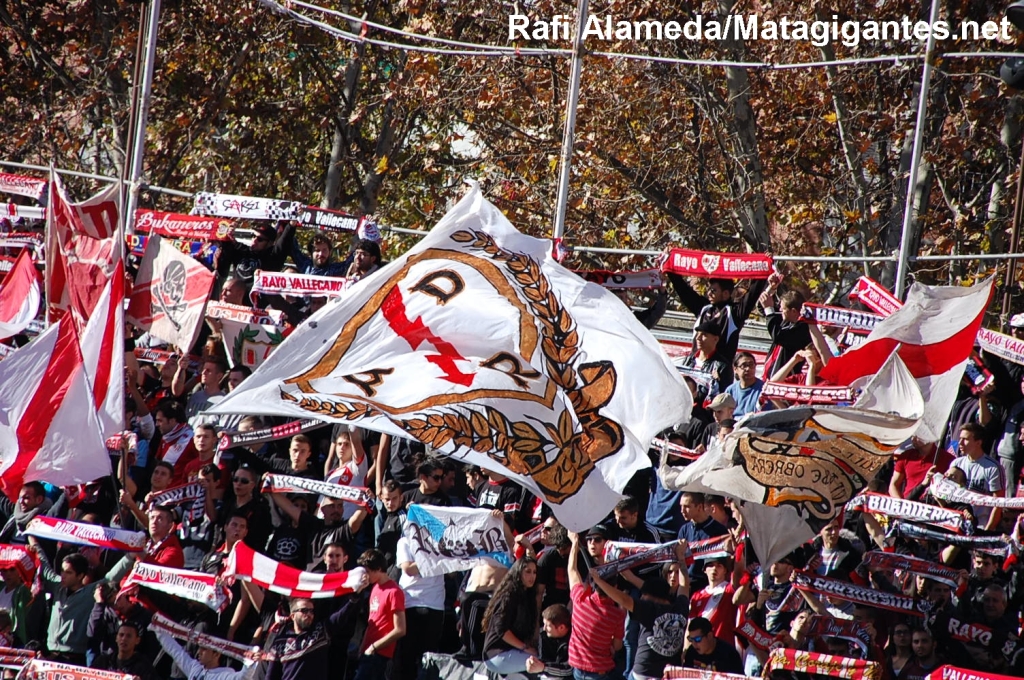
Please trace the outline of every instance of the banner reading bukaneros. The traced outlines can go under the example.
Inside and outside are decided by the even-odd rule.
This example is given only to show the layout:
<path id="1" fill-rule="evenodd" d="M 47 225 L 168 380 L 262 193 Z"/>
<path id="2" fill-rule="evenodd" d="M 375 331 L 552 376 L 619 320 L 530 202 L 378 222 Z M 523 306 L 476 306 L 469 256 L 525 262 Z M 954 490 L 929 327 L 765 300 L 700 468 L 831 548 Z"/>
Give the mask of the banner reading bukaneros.
<path id="1" fill-rule="evenodd" d="M 136 230 L 170 238 L 196 240 L 215 241 L 233 241 L 233 223 L 227 219 L 223 219 L 149 210 L 145 209 L 137 209 L 135 225 Z"/>
<path id="2" fill-rule="evenodd" d="M 675 248 L 670 250 L 669 255 L 662 268 L 666 272 L 687 276 L 740 279 L 767 279 L 775 269 L 771 256 L 763 254 L 745 254 L 714 252 Z"/>
<path id="3" fill-rule="evenodd" d="M 315 228 L 322 231 L 337 232 L 355 232 L 360 224 L 361 218 L 347 213 L 310 206 L 305 206 L 299 209 L 297 219 L 301 226 Z"/>
<path id="4" fill-rule="evenodd" d="M 843 327 L 857 330 L 870 331 L 884 318 L 882 315 L 833 306 L 810 303 L 804 303 L 803 310 L 811 310 L 815 322 L 820 325 L 836 327 Z"/>

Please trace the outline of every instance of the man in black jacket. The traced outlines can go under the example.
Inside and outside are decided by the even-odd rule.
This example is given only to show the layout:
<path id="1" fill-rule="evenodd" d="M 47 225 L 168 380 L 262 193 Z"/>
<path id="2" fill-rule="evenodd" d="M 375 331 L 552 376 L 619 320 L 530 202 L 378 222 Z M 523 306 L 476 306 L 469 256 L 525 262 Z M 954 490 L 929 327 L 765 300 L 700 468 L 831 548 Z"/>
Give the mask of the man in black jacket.
<path id="1" fill-rule="evenodd" d="M 667 275 L 683 306 L 696 316 L 695 327 L 710 323 L 716 327 L 720 339 L 719 354 L 724 362 L 731 367 L 733 358 L 738 348 L 740 331 L 757 304 L 758 299 L 767 284 L 767 280 L 755 280 L 751 282 L 746 293 L 736 301 L 733 300 L 735 281 L 731 279 L 709 279 L 706 297 L 702 296 L 693 289 L 684 277 L 670 272 Z"/>

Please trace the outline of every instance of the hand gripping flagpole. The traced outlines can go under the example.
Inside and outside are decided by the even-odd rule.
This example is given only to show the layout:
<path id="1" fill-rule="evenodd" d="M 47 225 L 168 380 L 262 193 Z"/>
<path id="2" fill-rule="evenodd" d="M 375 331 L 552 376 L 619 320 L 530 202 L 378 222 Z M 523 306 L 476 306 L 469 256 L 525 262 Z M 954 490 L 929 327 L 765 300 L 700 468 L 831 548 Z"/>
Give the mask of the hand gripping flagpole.
<path id="1" fill-rule="evenodd" d="M 551 237 L 557 241 L 565 235 L 565 216 L 567 204 L 576 115 L 579 97 L 581 72 L 584 53 L 584 43 L 583 34 L 587 23 L 589 0 L 578 0 L 577 21 L 574 39 L 575 43 L 571 63 L 569 96 L 567 100 L 565 122 L 560 159 L 560 169 L 555 218 Z"/>

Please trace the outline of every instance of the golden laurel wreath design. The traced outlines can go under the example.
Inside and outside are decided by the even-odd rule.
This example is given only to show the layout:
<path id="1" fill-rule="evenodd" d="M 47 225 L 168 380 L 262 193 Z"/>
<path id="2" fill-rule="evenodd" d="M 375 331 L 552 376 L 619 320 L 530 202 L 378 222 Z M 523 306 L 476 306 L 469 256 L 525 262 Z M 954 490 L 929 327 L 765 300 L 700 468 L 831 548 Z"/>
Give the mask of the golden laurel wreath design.
<path id="1" fill-rule="evenodd" d="M 540 322 L 542 339 L 540 346 L 549 378 L 566 393 L 581 427 L 581 432 L 574 432 L 572 417 L 568 409 L 561 413 L 557 422 L 542 422 L 543 433 L 530 422 L 509 420 L 503 413 L 489 406 L 456 405 L 440 407 L 420 417 L 403 420 L 389 415 L 372 406 L 363 403 L 305 398 L 298 399 L 286 393 L 281 394 L 310 412 L 350 420 L 373 416 L 386 417 L 416 439 L 438 449 L 452 443 L 487 456 L 516 474 L 531 477 L 547 501 L 558 504 L 578 492 L 598 461 L 619 451 L 624 442 L 622 426 L 598 412 L 614 396 L 618 375 L 611 361 L 589 362 L 576 366 L 579 356 L 579 337 L 574 320 L 555 295 L 539 264 L 530 257 L 498 247 L 491 236 L 481 231 L 461 230 L 450 235 L 452 240 L 483 252 L 504 267 L 519 286 L 532 312 Z"/>

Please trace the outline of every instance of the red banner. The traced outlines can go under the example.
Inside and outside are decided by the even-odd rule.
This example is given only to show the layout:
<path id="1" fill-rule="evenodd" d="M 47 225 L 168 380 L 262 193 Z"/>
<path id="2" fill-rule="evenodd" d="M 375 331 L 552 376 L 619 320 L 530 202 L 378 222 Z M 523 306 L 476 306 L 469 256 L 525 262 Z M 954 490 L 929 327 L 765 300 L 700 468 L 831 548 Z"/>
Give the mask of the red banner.
<path id="1" fill-rule="evenodd" d="M 764 254 L 741 254 L 712 252 L 675 248 L 670 251 L 669 256 L 663 267 L 664 271 L 687 276 L 739 279 L 766 279 L 772 274 L 774 267 L 772 258 Z"/>
<path id="2" fill-rule="evenodd" d="M 854 288 L 849 294 L 849 299 L 858 301 L 882 316 L 889 316 L 897 310 L 904 304 L 879 283 L 868 277 L 862 276 L 858 280 Z"/>
<path id="3" fill-rule="evenodd" d="M 140 209 L 136 211 L 135 229 L 141 231 L 170 238 L 215 241 L 233 241 L 233 223 L 226 219 Z"/>

